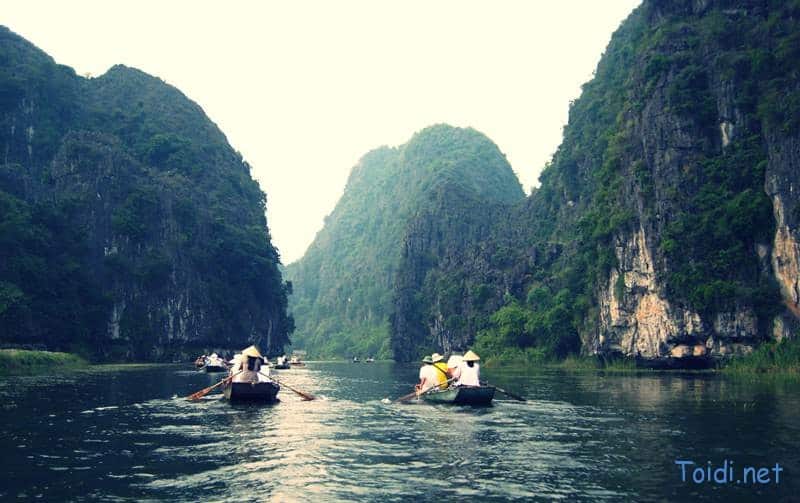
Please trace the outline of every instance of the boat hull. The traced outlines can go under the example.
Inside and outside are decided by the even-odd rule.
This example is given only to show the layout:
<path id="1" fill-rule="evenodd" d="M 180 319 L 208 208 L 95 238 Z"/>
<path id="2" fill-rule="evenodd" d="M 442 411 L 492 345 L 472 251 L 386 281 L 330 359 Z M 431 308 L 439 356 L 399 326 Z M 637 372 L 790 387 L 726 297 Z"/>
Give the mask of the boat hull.
<path id="1" fill-rule="evenodd" d="M 226 372 L 227 368 L 223 366 L 211 365 L 205 365 L 204 369 L 206 373 L 213 373 Z"/>
<path id="2" fill-rule="evenodd" d="M 223 393 L 226 399 L 232 402 L 254 402 L 271 403 L 277 401 L 277 395 L 280 388 L 276 383 L 268 382 L 256 382 L 252 383 L 246 382 L 234 382 L 224 387 Z"/>
<path id="3" fill-rule="evenodd" d="M 290 368 L 290 366 L 287 362 L 286 364 L 276 364 L 271 367 L 274 369 L 281 370 L 285 370 Z"/>
<path id="4" fill-rule="evenodd" d="M 421 396 L 423 400 L 433 403 L 440 403 L 462 405 L 490 405 L 493 399 L 496 389 L 492 386 L 453 386 L 444 390 L 438 391 L 433 391 L 426 393 Z"/>

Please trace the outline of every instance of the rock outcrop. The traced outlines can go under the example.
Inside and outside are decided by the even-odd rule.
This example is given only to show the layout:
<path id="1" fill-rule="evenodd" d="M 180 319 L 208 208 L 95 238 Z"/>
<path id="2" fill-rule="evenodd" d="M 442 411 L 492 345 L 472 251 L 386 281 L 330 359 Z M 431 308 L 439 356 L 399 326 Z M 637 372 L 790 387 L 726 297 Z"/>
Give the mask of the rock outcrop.
<path id="1" fill-rule="evenodd" d="M 83 79 L 7 29 L 0 27 L 0 200 L 0 226 L 4 229 L 0 252 L 0 344 L 30 344 L 120 360 L 145 359 L 171 360 L 208 348 L 236 348 L 256 342 L 268 353 L 281 351 L 292 329 L 292 319 L 286 314 L 288 286 L 281 279 L 278 254 L 271 242 L 265 218 L 265 196 L 251 176 L 249 167 L 198 105 L 162 81 L 132 68 L 117 65 L 98 78 Z"/>
<path id="2" fill-rule="evenodd" d="M 400 285 L 413 284 L 428 306 L 406 300 L 397 304 L 396 347 L 420 349 L 427 345 L 461 349 L 473 343 L 490 352 L 531 349 L 560 355 L 574 347 L 568 341 L 578 334 L 582 353 L 636 357 L 646 364 L 688 366 L 711 364 L 716 359 L 748 353 L 764 341 L 796 336 L 800 327 L 800 252 L 798 236 L 800 169 L 800 53 L 798 41 L 800 10 L 793 3 L 771 4 L 755 1 L 658 2 L 645 0 L 614 35 L 592 81 L 584 86 L 582 96 L 572 104 L 563 142 L 541 178 L 541 186 L 526 201 L 494 216 L 489 231 L 470 246 L 454 245 L 432 260 L 412 256 L 431 246 L 406 247 L 405 263 L 430 265 L 424 274 L 446 285 L 456 283 L 463 302 L 435 302 L 437 288 L 412 267 L 401 268 Z M 414 350 L 403 350 L 398 357 L 411 359 Z M 481 291 L 478 303 L 468 293 Z"/>

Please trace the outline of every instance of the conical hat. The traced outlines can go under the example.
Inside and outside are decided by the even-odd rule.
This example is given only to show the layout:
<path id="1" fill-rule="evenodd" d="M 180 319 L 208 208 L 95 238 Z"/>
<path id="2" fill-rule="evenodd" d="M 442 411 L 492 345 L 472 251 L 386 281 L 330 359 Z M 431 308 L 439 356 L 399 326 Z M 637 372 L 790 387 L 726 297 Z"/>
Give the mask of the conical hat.
<path id="1" fill-rule="evenodd" d="M 463 357 L 463 361 L 479 361 L 480 357 L 475 353 L 471 350 L 470 349 Z"/>
<path id="2" fill-rule="evenodd" d="M 444 357 L 438 353 L 433 353 L 431 357 L 433 363 L 436 363 L 443 360 Z"/>
<path id="3" fill-rule="evenodd" d="M 426 355 L 422 360 L 423 363 L 432 364 L 433 362 L 430 356 L 428 355 Z"/>
<path id="4" fill-rule="evenodd" d="M 250 346 L 242 351 L 242 355 L 244 356 L 261 358 L 262 356 L 259 351 L 255 346 Z"/>

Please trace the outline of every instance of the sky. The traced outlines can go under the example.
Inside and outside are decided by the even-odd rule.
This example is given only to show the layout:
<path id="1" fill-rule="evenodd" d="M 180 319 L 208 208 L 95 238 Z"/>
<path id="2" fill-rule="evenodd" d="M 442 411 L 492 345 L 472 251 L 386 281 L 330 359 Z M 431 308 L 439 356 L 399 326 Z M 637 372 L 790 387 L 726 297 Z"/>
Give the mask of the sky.
<path id="1" fill-rule="evenodd" d="M 490 137 L 507 157 L 527 193 L 537 183 L 538 176 L 559 145 L 570 102 L 579 96 L 581 84 L 589 80 L 612 34 L 641 0 L 396 0 L 168 1 L 23 1 L 5 3 L 0 22 L 81 75 L 99 76 L 116 63 L 134 67 L 164 79 L 200 105 L 252 167 L 252 174 L 267 195 L 267 218 L 272 237 L 286 265 L 301 257 L 341 195 L 351 169 L 366 152 L 383 145 L 402 145 L 417 131 L 436 123 L 475 128 Z"/>

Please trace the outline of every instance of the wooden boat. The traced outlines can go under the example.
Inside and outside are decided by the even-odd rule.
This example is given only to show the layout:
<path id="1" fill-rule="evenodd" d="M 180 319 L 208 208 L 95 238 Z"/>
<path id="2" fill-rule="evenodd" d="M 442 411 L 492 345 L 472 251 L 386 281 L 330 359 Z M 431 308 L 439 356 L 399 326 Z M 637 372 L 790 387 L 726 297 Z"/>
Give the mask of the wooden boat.
<path id="1" fill-rule="evenodd" d="M 303 367 L 307 365 L 298 358 L 299 357 L 293 356 L 292 355 L 290 362 L 290 366 Z"/>
<path id="2" fill-rule="evenodd" d="M 271 403 L 277 401 L 277 395 L 280 389 L 279 385 L 273 382 L 234 382 L 226 385 L 222 391 L 226 399 L 232 402 L 254 402 Z"/>
<path id="3" fill-rule="evenodd" d="M 365 360 L 366 363 L 373 363 L 375 361 L 374 358 L 370 357 Z"/>
<path id="4" fill-rule="evenodd" d="M 227 367 L 223 365 L 206 365 L 205 364 L 204 369 L 206 373 L 210 373 L 227 372 Z"/>
<path id="5" fill-rule="evenodd" d="M 430 391 L 421 395 L 423 400 L 433 403 L 441 403 L 463 405 L 490 405 L 496 390 L 493 386 L 452 386 L 443 390 Z"/>

